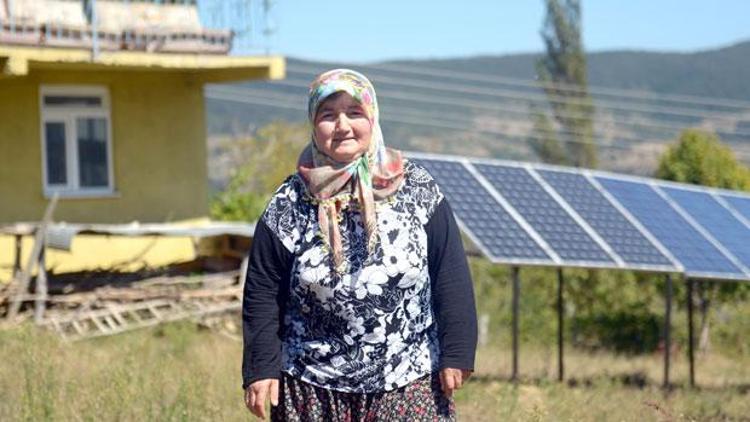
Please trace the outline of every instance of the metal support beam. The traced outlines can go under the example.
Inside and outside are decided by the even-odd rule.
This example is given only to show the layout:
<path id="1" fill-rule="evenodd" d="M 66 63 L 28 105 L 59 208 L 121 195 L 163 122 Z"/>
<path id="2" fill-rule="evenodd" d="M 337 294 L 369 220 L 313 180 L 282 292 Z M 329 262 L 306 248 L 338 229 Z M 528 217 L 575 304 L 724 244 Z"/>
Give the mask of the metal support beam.
<path id="1" fill-rule="evenodd" d="M 558 267 L 558 295 L 557 302 L 558 324 L 558 381 L 562 382 L 564 379 L 564 325 L 564 305 L 563 298 L 564 278 L 563 269 Z"/>
<path id="2" fill-rule="evenodd" d="M 688 346 L 687 350 L 689 367 L 689 383 L 690 387 L 695 387 L 694 358 L 694 335 L 693 314 L 694 280 L 686 277 L 687 287 L 687 302 L 688 336 Z"/>
<path id="3" fill-rule="evenodd" d="M 90 0 L 89 4 L 91 8 L 91 17 L 92 39 L 92 60 L 97 60 L 99 56 L 99 27 L 96 0 Z"/>
<path id="4" fill-rule="evenodd" d="M 666 303 L 664 327 L 664 366 L 663 387 L 667 390 L 670 386 L 670 369 L 671 335 L 671 314 L 673 289 L 671 274 L 666 274 L 666 299 Z"/>
<path id="5" fill-rule="evenodd" d="M 520 286 L 519 273 L 520 271 L 518 267 L 512 267 L 512 348 L 512 373 L 511 380 L 514 382 L 518 382 L 518 358 L 519 346 L 518 342 L 519 314 L 519 308 Z"/>

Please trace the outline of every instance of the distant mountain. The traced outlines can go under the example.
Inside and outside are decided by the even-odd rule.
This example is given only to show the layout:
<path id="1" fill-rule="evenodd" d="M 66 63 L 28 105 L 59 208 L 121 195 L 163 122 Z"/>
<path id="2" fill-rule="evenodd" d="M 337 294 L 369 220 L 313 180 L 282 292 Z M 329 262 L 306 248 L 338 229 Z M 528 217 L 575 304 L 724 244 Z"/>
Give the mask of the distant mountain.
<path id="1" fill-rule="evenodd" d="M 635 51 L 615 51 L 591 53 L 587 55 L 589 84 L 616 88 L 646 90 L 658 93 L 721 97 L 745 100 L 750 100 L 750 40 L 717 49 L 686 53 Z M 514 55 L 477 57 L 464 59 L 401 61 L 389 63 L 504 76 L 525 79 L 535 79 L 535 63 L 540 54 L 518 54 Z"/>
<path id="2" fill-rule="evenodd" d="M 547 102 L 537 87 L 492 84 L 464 78 L 466 74 L 520 79 L 532 82 L 535 76 L 535 63 L 540 54 L 515 54 L 454 59 L 398 61 L 361 65 L 304 61 L 292 58 L 287 59 L 288 73 L 285 81 L 273 83 L 247 83 L 207 87 L 207 118 L 210 137 L 247 133 L 273 120 L 304 121 L 306 86 L 317 72 L 336 67 L 353 67 L 371 77 L 380 95 L 384 133 L 389 144 L 404 149 L 454 153 L 528 160 L 536 160 L 528 146 L 530 127 L 529 108 Z M 597 52 L 588 55 L 589 82 L 591 86 L 735 100 L 750 103 L 750 40 L 727 47 L 690 53 L 630 51 Z M 736 133 L 750 133 L 750 108 L 725 110 L 719 106 L 686 104 L 667 104 L 660 100 L 654 100 L 644 106 L 642 101 L 594 96 L 595 104 L 614 104 L 622 110 L 601 107 L 597 115 L 598 141 L 611 146 L 600 149 L 602 167 L 621 171 L 649 173 L 666 142 L 672 140 L 682 127 L 701 126 L 727 132 L 721 137 L 738 148 L 750 140 Z M 705 120 L 700 113 L 728 113 L 728 118 L 717 121 Z M 659 112 L 660 106 L 688 110 L 682 116 Z M 435 76 L 435 71 L 448 72 L 456 77 Z M 656 110 L 645 114 L 639 111 L 641 107 Z M 616 125 L 624 119 L 634 124 Z M 453 90 L 440 89 L 452 86 Z"/>

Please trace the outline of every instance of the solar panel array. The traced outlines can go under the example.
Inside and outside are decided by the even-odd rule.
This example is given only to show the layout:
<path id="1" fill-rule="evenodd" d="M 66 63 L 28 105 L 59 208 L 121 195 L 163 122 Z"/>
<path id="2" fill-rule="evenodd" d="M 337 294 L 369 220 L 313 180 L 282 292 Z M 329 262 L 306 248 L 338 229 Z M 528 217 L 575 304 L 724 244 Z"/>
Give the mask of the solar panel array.
<path id="1" fill-rule="evenodd" d="M 682 273 L 697 278 L 750 280 L 750 195 L 742 193 L 579 169 L 526 163 L 410 153 L 408 158 L 425 167 L 436 180 L 449 201 L 461 228 L 493 262 L 514 265 L 537 265 L 591 268 L 611 268 Z"/>

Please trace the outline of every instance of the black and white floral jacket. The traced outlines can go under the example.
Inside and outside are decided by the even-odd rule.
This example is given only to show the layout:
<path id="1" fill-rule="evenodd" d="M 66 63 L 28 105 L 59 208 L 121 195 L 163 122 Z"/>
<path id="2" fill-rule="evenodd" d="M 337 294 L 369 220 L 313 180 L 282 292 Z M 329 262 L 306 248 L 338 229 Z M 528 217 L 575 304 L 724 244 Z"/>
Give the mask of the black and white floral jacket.
<path id="1" fill-rule="evenodd" d="M 308 383 L 338 391 L 364 393 L 387 391 L 400 387 L 444 367 L 473 369 L 476 340 L 476 317 L 471 281 L 459 232 L 447 201 L 433 179 L 423 167 L 407 160 L 405 167 L 405 179 L 398 191 L 387 200 L 376 203 L 379 243 L 368 254 L 362 221 L 355 202 L 344 208 L 339 222 L 347 270 L 342 274 L 332 270 L 331 256 L 317 228 L 317 207 L 308 195 L 304 184 L 297 174 L 288 178 L 275 193 L 257 226 L 250 254 L 243 308 L 244 355 L 243 366 L 243 387 L 263 378 L 278 378 L 283 371 Z"/>

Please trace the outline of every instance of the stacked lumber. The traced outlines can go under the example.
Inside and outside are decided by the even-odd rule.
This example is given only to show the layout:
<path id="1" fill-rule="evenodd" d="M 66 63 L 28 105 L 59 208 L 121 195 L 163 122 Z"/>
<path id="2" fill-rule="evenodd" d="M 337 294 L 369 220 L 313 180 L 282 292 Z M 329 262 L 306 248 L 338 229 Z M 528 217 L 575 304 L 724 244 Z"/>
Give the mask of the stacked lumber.
<path id="1" fill-rule="evenodd" d="M 240 270 L 220 273 L 153 277 L 129 283 L 122 287 L 106 285 L 90 291 L 46 295 L 46 311 L 42 319 L 36 321 L 37 325 L 53 330 L 65 340 L 73 341 L 116 334 L 169 322 L 188 319 L 207 327 L 227 326 L 215 322 L 228 315 L 238 316 L 242 302 L 242 284 L 239 279 Z M 8 295 L 0 291 L 0 308 L 10 312 L 10 303 L 26 304 L 20 308 L 16 322 L 30 319 L 34 312 L 33 303 L 39 298 L 33 293 Z"/>

